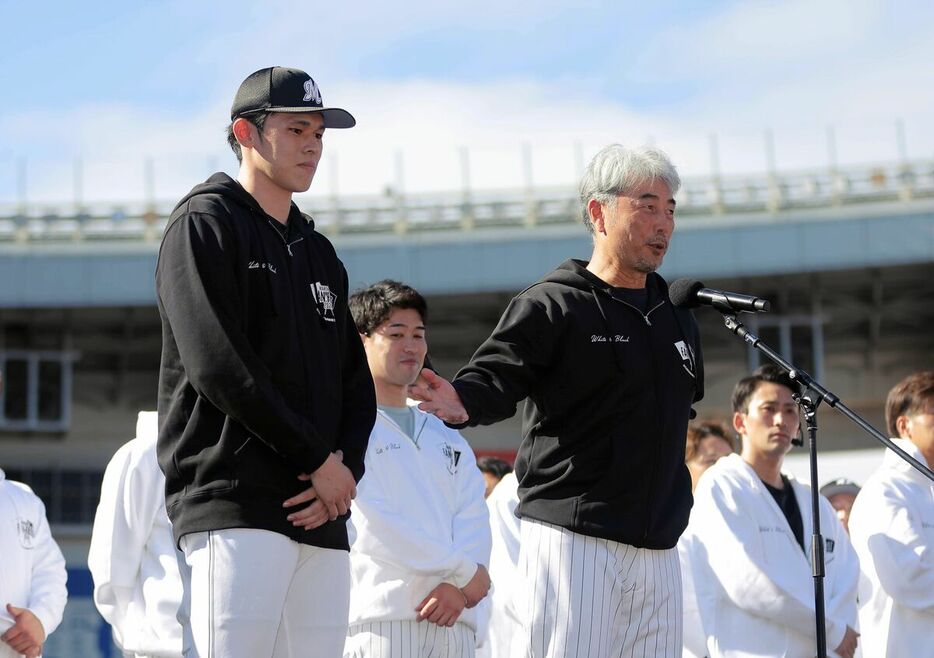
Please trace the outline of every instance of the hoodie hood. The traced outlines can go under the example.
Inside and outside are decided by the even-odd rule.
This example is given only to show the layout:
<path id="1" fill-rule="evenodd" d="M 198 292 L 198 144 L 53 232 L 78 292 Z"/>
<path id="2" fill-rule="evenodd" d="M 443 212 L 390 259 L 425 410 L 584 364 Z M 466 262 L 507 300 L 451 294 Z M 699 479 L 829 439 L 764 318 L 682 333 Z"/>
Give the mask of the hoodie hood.
<path id="1" fill-rule="evenodd" d="M 589 291 L 601 291 L 611 295 L 615 287 L 601 279 L 587 269 L 588 261 L 577 259 L 568 259 L 555 269 L 546 275 L 535 284 L 544 283 L 556 283 L 580 290 Z M 668 286 L 662 277 L 656 273 L 648 273 L 646 280 L 646 287 L 649 291 L 651 300 L 658 296 L 667 297 Z"/>
<path id="2" fill-rule="evenodd" d="M 250 211 L 258 218 L 265 219 L 269 217 L 257 201 L 239 182 L 223 172 L 217 172 L 204 182 L 195 186 L 191 191 L 182 198 L 173 210 L 173 214 L 196 197 L 204 195 L 219 195 Z M 303 215 L 297 205 L 291 201 L 290 217 L 296 213 L 300 214 L 312 229 L 315 225 L 309 216 Z"/>

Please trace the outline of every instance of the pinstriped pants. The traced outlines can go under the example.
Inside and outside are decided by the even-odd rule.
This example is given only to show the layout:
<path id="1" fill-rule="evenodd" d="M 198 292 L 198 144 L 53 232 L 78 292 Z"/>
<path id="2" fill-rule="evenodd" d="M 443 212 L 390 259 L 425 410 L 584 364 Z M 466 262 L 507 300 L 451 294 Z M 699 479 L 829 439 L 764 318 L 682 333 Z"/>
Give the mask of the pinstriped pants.
<path id="1" fill-rule="evenodd" d="M 680 658 L 682 651 L 682 585 L 677 549 L 659 550 L 641 549 L 625 544 L 578 534 L 557 526 L 529 519 L 521 519 L 520 569 L 525 576 L 524 601 L 517 601 L 520 610 L 525 610 L 526 658 Z"/>
<path id="2" fill-rule="evenodd" d="M 451 627 L 441 627 L 427 621 L 418 622 L 410 620 L 371 622 L 350 625 L 343 658 L 474 658 L 476 640 L 474 630 L 462 623 L 456 623 Z"/>

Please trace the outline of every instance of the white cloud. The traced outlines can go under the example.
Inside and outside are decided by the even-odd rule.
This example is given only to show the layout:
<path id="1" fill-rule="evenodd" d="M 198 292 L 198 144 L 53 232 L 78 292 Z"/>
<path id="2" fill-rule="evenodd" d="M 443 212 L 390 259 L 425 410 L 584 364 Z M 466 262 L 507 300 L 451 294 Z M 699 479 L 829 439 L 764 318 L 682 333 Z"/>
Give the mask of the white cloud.
<path id="1" fill-rule="evenodd" d="M 314 61 L 326 102 L 347 107 L 360 121 L 351 131 L 332 131 L 326 138 L 326 155 L 312 192 L 377 193 L 400 182 L 396 166 L 401 154 L 404 190 L 459 190 L 462 180 L 460 147 L 469 147 L 470 181 L 475 189 L 524 185 L 523 147 L 531 145 L 533 182 L 540 185 L 574 185 L 581 161 L 607 142 L 640 143 L 650 140 L 669 151 L 686 177 L 710 172 L 709 134 L 718 134 L 720 171 L 748 173 L 767 169 L 763 132 L 771 128 L 779 169 L 815 168 L 828 165 L 826 126 L 834 125 L 839 163 L 896 160 L 895 119 L 903 119 L 911 158 L 934 155 L 934 129 L 929 126 L 934 107 L 927 80 L 934 79 L 934 44 L 926 34 L 923 17 L 932 12 L 920 6 L 916 23 L 872 0 L 841 0 L 737 3 L 702 19 L 684 18 L 647 36 L 641 59 L 628 67 L 648 80 L 667 80 L 685 92 L 675 101 L 648 106 L 599 95 L 591 87 L 542 77 L 516 76 L 475 83 L 437 79 L 365 80 L 346 73 L 361 54 L 381 52 L 421 29 L 459 24 L 474 26 L 492 18 L 507 24 L 532 12 L 534 8 L 487 1 L 481 7 L 425 2 L 404 12 L 392 5 L 372 5 L 356 20 L 347 12 L 325 12 L 313 23 L 329 29 L 310 30 L 306 4 L 283 0 L 268 8 L 249 10 L 235 32 L 210 36 L 169 57 L 151 76 L 177 75 L 181 60 L 189 62 L 188 76 L 218 70 L 205 80 L 215 98 L 205 107 L 180 109 L 173 113 L 133 104 L 77 107 L 66 111 L 0 114 L 0 122 L 7 128 L 0 152 L 0 202 L 16 200 L 16 157 L 29 157 L 29 198 L 69 200 L 72 195 L 72 161 L 79 155 L 84 163 L 83 187 L 85 199 L 140 199 L 146 192 L 143 161 L 152 158 L 157 197 L 175 199 L 214 167 L 232 169 L 235 164 L 222 136 L 231 95 L 243 71 L 275 62 Z M 284 10 L 298 11 L 296 21 L 281 21 Z"/>

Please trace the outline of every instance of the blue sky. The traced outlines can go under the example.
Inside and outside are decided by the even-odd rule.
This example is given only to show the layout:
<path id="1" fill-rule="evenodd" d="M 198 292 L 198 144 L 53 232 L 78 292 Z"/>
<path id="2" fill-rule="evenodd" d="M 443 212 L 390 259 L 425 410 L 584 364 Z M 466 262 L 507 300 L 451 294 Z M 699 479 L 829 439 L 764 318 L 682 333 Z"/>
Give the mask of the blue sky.
<path id="1" fill-rule="evenodd" d="M 237 85 L 248 72 L 274 63 L 303 67 L 317 79 L 327 103 L 346 107 L 358 117 L 358 128 L 328 133 L 326 158 L 312 190 L 371 193 L 393 184 L 409 190 L 456 189 L 460 184 L 458 148 L 469 147 L 472 184 L 478 188 L 521 185 L 521 145 L 531 144 L 536 184 L 573 184 L 580 152 L 586 156 L 607 142 L 653 142 L 665 148 L 687 176 L 710 173 L 709 134 L 717 134 L 722 169 L 728 173 L 764 171 L 763 131 L 774 132 L 778 168 L 797 169 L 827 165 L 826 126 L 834 126 L 841 163 L 896 160 L 895 121 L 901 118 L 907 134 L 909 157 L 934 157 L 934 92 L 934 41 L 930 37 L 934 8 L 930 3 L 863 0 L 786 0 L 782 2 L 478 1 L 460 4 L 431 1 L 328 3 L 287 0 L 267 2 L 18 2 L 0 0 L 5 26 L 0 68 L 4 72 L 0 110 L 0 204 L 15 202 L 20 195 L 18 172 L 25 161 L 27 198 L 36 201 L 73 198 L 75 160 L 81 159 L 81 196 L 86 200 L 131 200 L 144 196 L 143 163 L 148 157 L 155 172 L 155 196 L 169 200 L 214 169 L 236 165 L 222 140 L 227 111 Z"/>

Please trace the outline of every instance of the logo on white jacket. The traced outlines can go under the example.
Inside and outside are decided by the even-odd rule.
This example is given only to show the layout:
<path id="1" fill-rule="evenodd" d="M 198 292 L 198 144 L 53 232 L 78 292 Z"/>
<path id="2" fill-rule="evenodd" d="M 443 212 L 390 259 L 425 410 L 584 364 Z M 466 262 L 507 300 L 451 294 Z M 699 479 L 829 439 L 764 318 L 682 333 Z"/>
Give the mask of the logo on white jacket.
<path id="1" fill-rule="evenodd" d="M 461 451 L 455 449 L 446 442 L 440 446 L 440 447 L 446 462 L 447 469 L 452 475 L 456 474 L 461 455 Z"/>
<path id="2" fill-rule="evenodd" d="M 317 282 L 310 285 L 312 295 L 315 301 L 318 313 L 325 321 L 332 322 L 336 322 L 335 313 L 335 307 L 337 299 L 337 295 L 332 293 L 328 285 Z"/>
<path id="3" fill-rule="evenodd" d="M 683 341 L 678 341 L 673 344 L 682 359 L 682 366 L 685 370 L 692 378 L 696 378 L 695 371 L 695 354 L 693 348 Z"/>
<path id="4" fill-rule="evenodd" d="M 17 532 L 21 546 L 25 549 L 31 549 L 35 548 L 36 528 L 32 521 L 25 519 L 17 519 L 16 524 Z"/>

